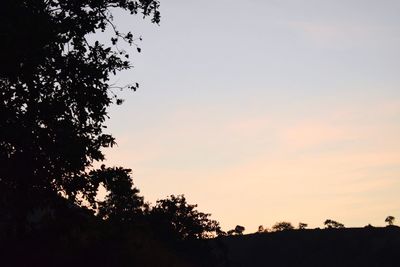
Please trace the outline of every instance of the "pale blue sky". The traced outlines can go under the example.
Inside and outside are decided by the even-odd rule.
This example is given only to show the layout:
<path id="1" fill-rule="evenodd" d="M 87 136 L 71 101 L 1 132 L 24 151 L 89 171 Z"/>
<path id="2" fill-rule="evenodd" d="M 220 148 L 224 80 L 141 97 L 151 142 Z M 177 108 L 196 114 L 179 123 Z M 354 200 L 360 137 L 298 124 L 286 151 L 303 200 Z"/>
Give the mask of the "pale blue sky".
<path id="1" fill-rule="evenodd" d="M 152 202 L 167 195 L 185 193 L 191 202 L 199 204 L 201 210 L 211 212 L 227 231 L 237 224 L 244 225 L 249 232 L 256 231 L 258 225 L 263 224 L 270 227 L 275 221 L 288 220 L 295 224 L 302 220 L 315 228 L 328 218 L 336 219 L 350 226 L 362 226 L 369 223 L 382 225 L 386 215 L 400 216 L 400 33 L 400 1 L 338 0 L 250 0 L 246 1 L 228 0 L 170 0 L 161 2 L 162 21 L 160 26 L 116 13 L 116 21 L 122 29 L 129 29 L 143 37 L 142 54 L 132 54 L 135 68 L 118 75 L 116 79 L 120 84 L 137 81 L 142 85 L 136 93 L 127 92 L 122 94 L 126 101 L 122 106 L 112 109 L 109 130 L 116 136 L 119 146 L 107 153 L 108 163 L 133 168 L 135 182 L 147 199 Z"/>

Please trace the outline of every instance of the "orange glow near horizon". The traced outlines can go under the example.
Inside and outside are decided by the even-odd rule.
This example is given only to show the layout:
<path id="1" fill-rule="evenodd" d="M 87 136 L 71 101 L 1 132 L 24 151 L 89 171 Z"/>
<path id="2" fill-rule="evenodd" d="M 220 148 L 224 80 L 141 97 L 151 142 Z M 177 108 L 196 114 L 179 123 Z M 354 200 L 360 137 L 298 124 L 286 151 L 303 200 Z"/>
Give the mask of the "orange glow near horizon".
<path id="1" fill-rule="evenodd" d="M 173 115 L 166 124 L 168 128 L 157 127 L 135 134 L 135 140 L 131 140 L 128 136 L 117 136 L 119 147 L 107 152 L 107 162 L 133 168 L 135 182 L 148 201 L 154 202 L 171 194 L 185 194 L 189 201 L 199 204 L 200 209 L 213 214 L 213 218 L 220 221 L 224 229 L 228 230 L 237 224 L 246 226 L 248 232 L 255 231 L 260 224 L 271 227 L 274 222 L 286 220 L 296 225 L 299 221 L 309 223 L 310 227 L 322 227 L 323 220 L 330 218 L 340 221 L 349 226 L 363 226 L 369 224 L 383 225 L 385 216 L 396 211 L 399 203 L 396 192 L 400 185 L 399 174 L 400 153 L 399 125 L 381 123 L 379 119 L 373 122 L 356 124 L 343 122 L 354 120 L 350 111 L 341 119 L 338 111 L 331 111 L 331 116 L 324 115 L 297 121 L 291 125 L 268 118 L 241 118 L 236 121 L 227 119 L 225 124 L 219 124 L 217 119 L 210 114 L 203 114 L 191 122 L 186 118 L 187 112 L 178 113 L 184 117 Z M 398 116 L 400 112 L 400 107 L 388 111 L 380 107 L 373 112 L 377 118 L 389 118 Z M 374 114 L 364 114 L 369 119 Z M 390 103 L 383 103 L 386 108 Z M 375 123 L 382 124 L 376 128 Z M 376 114 L 377 110 L 384 114 Z"/>
<path id="2" fill-rule="evenodd" d="M 159 28 L 115 15 L 116 23 L 143 36 L 143 52 L 133 60 L 136 69 L 118 76 L 117 83 L 137 81 L 142 85 L 133 95 L 121 93 L 126 102 L 120 107 L 111 108 L 108 130 L 116 137 L 119 146 L 106 151 L 107 165 L 122 166 L 133 169 L 134 182 L 146 199 L 152 203 L 171 194 L 185 194 L 189 202 L 198 204 L 201 211 L 210 212 L 226 231 L 242 224 L 248 233 L 255 232 L 260 224 L 270 228 L 277 221 L 287 220 L 296 225 L 300 222 L 308 223 L 310 227 L 322 227 L 325 219 L 337 220 L 347 226 L 384 225 L 386 216 L 391 215 L 400 218 L 400 17 L 400 2 L 392 0 L 378 1 L 318 1 L 314 0 L 300 1 L 291 0 L 273 1 L 217 1 L 171 0 L 161 4 L 162 21 Z"/>

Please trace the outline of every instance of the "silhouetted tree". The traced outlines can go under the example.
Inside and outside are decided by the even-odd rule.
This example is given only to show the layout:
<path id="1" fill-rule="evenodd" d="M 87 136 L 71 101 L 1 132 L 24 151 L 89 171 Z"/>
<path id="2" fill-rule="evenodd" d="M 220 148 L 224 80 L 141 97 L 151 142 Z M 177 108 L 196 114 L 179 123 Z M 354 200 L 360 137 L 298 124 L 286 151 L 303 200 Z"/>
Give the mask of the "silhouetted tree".
<path id="1" fill-rule="evenodd" d="M 392 226 L 394 224 L 395 218 L 394 216 L 387 216 L 385 220 L 386 223 L 390 226 Z"/>
<path id="2" fill-rule="evenodd" d="M 230 235 L 243 235 L 243 233 L 245 229 L 245 227 L 238 225 L 233 229 L 228 231 L 227 234 Z"/>
<path id="3" fill-rule="evenodd" d="M 328 228 L 344 228 L 344 225 L 343 224 L 333 220 L 329 219 L 327 219 L 324 223 L 325 227 Z"/>
<path id="4" fill-rule="evenodd" d="M 264 225 L 260 225 L 258 228 L 257 233 L 263 233 L 265 230 L 263 226 Z"/>
<path id="5" fill-rule="evenodd" d="M 309 224 L 300 222 L 298 226 L 298 229 L 305 229 L 309 226 L 307 225 Z"/>
<path id="6" fill-rule="evenodd" d="M 273 230 L 276 231 L 280 231 L 293 230 L 294 228 L 294 226 L 289 222 L 279 222 L 275 224 L 272 227 Z"/>
<path id="7" fill-rule="evenodd" d="M 161 230 L 167 233 L 165 234 L 171 233 L 175 234 L 177 238 L 181 240 L 196 239 L 200 239 L 214 237 L 222 232 L 217 221 L 209 219 L 210 214 L 197 211 L 197 205 L 188 204 L 184 195 L 176 195 L 178 196 L 171 195 L 170 197 L 157 201 L 155 206 L 151 209 L 150 214 L 153 219 L 156 223 L 155 227 L 162 228 Z"/>
<path id="8" fill-rule="evenodd" d="M 140 13 L 145 17 L 150 16 L 152 22 L 159 23 L 158 0 L 82 0 L 78 1 L 66 0 L 5 0 L 1 3 L 0 14 L 0 63 L 0 194 L 10 196 L 7 200 L 0 203 L 1 209 L 11 211 L 10 205 L 22 215 L 38 199 L 46 195 L 58 193 L 74 201 L 79 198 L 86 198 L 97 191 L 87 171 L 94 161 L 103 161 L 104 157 L 101 148 L 115 145 L 115 139 L 109 134 L 104 132 L 107 115 L 107 107 L 113 103 L 121 104 L 122 100 L 118 99 L 109 80 L 118 71 L 130 68 L 129 55 L 116 46 L 121 39 L 134 46 L 137 39 L 131 32 L 124 34 L 119 32 L 113 23 L 112 10 L 119 8 L 134 14 Z M 110 26 L 113 32 L 109 45 L 87 39 L 87 35 L 100 31 L 104 31 Z M 135 84 L 128 87 L 134 90 L 139 86 Z"/>
<path id="9" fill-rule="evenodd" d="M 96 202 L 91 199 L 91 203 L 95 203 L 94 207 L 98 209 L 98 214 L 101 218 L 110 220 L 124 222 L 131 222 L 139 215 L 143 215 L 144 204 L 143 197 L 138 195 L 139 190 L 133 186 L 132 178 L 130 177 L 131 169 L 124 169 L 120 167 L 106 168 L 103 164 L 100 169 L 92 171 L 88 174 L 91 176 L 91 181 L 95 181 L 97 183 L 96 188 L 100 184 L 106 189 L 107 193 L 104 200 Z M 90 196 L 94 198 L 94 195 Z"/>
<path id="10" fill-rule="evenodd" d="M 238 225 L 235 227 L 235 231 L 237 233 L 235 234 L 242 235 L 245 230 L 245 227 Z"/>

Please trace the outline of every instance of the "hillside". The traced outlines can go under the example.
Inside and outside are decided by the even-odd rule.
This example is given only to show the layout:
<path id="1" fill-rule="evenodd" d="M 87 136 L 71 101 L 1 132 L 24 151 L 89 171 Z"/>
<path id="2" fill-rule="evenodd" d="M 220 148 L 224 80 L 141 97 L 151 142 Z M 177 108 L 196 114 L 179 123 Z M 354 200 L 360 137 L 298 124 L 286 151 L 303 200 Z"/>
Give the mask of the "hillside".
<path id="1" fill-rule="evenodd" d="M 213 240 L 211 245 L 217 258 L 219 259 L 219 266 L 294 266 L 298 267 L 305 266 L 380 266 L 400 266 L 400 228 L 395 226 L 382 228 L 369 227 L 363 228 L 327 229 L 299 230 L 285 231 L 272 233 L 252 234 L 240 236 L 230 236 Z"/>

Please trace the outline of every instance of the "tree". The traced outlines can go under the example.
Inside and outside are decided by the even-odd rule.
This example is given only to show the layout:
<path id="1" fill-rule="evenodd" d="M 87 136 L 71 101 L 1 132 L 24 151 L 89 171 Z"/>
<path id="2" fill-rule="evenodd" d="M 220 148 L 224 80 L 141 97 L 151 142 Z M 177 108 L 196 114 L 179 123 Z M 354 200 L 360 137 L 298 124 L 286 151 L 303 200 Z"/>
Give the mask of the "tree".
<path id="1" fill-rule="evenodd" d="M 245 227 L 238 225 L 237 224 L 235 228 L 228 231 L 227 234 L 228 235 L 243 235 L 243 233 L 245 229 Z"/>
<path id="2" fill-rule="evenodd" d="M 293 230 L 294 228 L 294 226 L 289 222 L 279 222 L 272 226 L 272 228 L 274 231 L 282 231 Z"/>
<path id="3" fill-rule="evenodd" d="M 329 219 L 327 219 L 324 223 L 325 227 L 328 228 L 344 228 L 344 225 L 343 224 L 333 220 Z"/>
<path id="4" fill-rule="evenodd" d="M 171 233 L 175 235 L 180 240 L 186 240 L 210 238 L 220 234 L 222 232 L 217 221 L 209 219 L 210 215 L 196 210 L 197 205 L 188 204 L 184 195 L 171 195 L 170 197 L 157 201 L 155 206 L 150 210 L 150 215 L 156 225 L 153 225 L 163 232 L 162 234 L 167 235 Z"/>
<path id="5" fill-rule="evenodd" d="M 139 215 L 143 215 L 144 205 L 143 197 L 138 195 L 139 191 L 137 188 L 133 187 L 132 179 L 130 176 L 131 170 L 122 168 L 120 167 L 106 168 L 103 164 L 100 169 L 92 171 L 89 174 L 94 182 L 98 184 L 96 187 L 101 184 L 108 192 L 104 200 L 97 203 L 92 199 L 90 203 L 96 203 L 95 209 L 98 209 L 98 214 L 101 218 L 121 222 L 132 222 Z"/>
<path id="6" fill-rule="evenodd" d="M 298 229 L 306 229 L 308 226 L 308 224 L 300 222 L 298 226 Z"/>
<path id="7" fill-rule="evenodd" d="M 110 82 L 110 77 L 120 71 L 131 67 L 127 53 L 119 49 L 117 45 L 121 39 L 135 46 L 138 39 L 129 32 L 123 35 L 113 23 L 112 11 L 117 8 L 136 14 L 140 13 L 145 17 L 151 17 L 152 23 L 158 23 L 160 19 L 158 0 L 82 0 L 78 1 L 66 0 L 3 0 L 0 10 L 0 26 L 2 24 L 0 50 L 0 194 L 12 196 L 0 205 L 5 206 L 10 205 L 20 211 L 28 209 L 34 199 L 39 199 L 39 196 L 60 194 L 76 202 L 81 198 L 93 200 L 92 196 L 97 189 L 91 175 L 87 173 L 95 161 L 105 160 L 101 148 L 113 146 L 115 141 L 112 135 L 104 132 L 107 109 L 112 103 L 121 104 L 122 100 L 118 99 Z M 87 35 L 111 28 L 113 32 L 109 46 L 96 41 L 88 41 Z M 139 86 L 135 84 L 128 87 L 134 90 Z"/>
<path id="8" fill-rule="evenodd" d="M 390 226 L 392 226 L 394 224 L 395 218 L 394 216 L 387 216 L 385 220 L 386 223 Z"/>
<path id="9" fill-rule="evenodd" d="M 234 230 L 237 235 L 243 235 L 243 233 L 245 229 L 245 227 L 238 225 L 237 225 Z"/>

